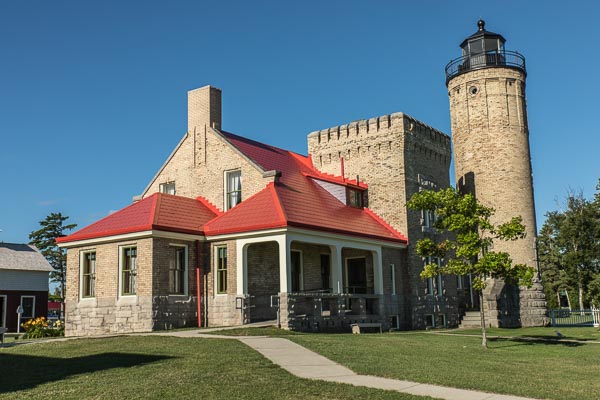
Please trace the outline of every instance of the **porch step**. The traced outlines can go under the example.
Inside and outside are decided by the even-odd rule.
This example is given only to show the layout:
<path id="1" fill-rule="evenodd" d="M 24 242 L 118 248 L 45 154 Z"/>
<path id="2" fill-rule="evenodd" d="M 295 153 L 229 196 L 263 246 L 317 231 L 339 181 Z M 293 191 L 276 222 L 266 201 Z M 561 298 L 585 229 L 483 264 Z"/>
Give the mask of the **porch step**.
<path id="1" fill-rule="evenodd" d="M 479 328 L 481 325 L 480 312 L 478 311 L 468 311 L 470 312 L 466 312 L 461 321 L 459 325 L 459 328 Z"/>

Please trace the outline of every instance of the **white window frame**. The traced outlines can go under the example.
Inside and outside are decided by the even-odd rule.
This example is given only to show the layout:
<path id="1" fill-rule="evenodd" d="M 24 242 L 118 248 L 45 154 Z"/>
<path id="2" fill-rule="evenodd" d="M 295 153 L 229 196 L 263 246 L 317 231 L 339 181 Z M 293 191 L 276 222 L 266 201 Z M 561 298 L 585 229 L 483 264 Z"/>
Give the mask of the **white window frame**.
<path id="1" fill-rule="evenodd" d="M 304 290 L 304 279 L 303 258 L 303 251 L 301 250 L 294 249 L 290 250 L 290 276 L 292 272 L 291 269 L 292 266 L 291 261 L 291 254 L 294 253 L 298 253 L 300 254 L 299 258 L 300 262 L 299 286 L 299 292 L 305 291 Z M 292 287 L 291 286 L 290 289 L 293 293 Z M 290 279 L 290 285 L 291 283 L 291 277 Z"/>
<path id="2" fill-rule="evenodd" d="M 242 202 L 243 185 L 242 176 L 242 172 L 241 168 L 233 169 L 232 170 L 224 171 L 224 192 L 223 190 L 224 198 L 224 205 L 223 209 L 226 211 L 234 207 Z M 239 192 L 240 192 L 240 200 L 236 205 L 232 206 L 229 205 L 229 192 L 230 194 L 228 183 L 229 185 L 229 174 L 239 172 L 240 176 L 240 184 L 241 188 Z"/>
<path id="3" fill-rule="evenodd" d="M 118 282 L 118 298 L 132 298 L 137 296 L 138 290 L 138 281 L 137 277 L 139 269 L 138 266 L 138 258 L 139 254 L 137 244 L 130 244 L 126 245 L 119 246 L 119 259 Z M 135 288 L 135 292 L 130 294 L 123 294 L 123 271 L 124 257 L 125 249 L 136 248 L 136 267 L 135 269 L 136 273 Z"/>
<path id="4" fill-rule="evenodd" d="M 20 305 L 23 309 L 24 311 L 23 303 L 23 299 L 26 298 L 32 298 L 33 300 L 32 311 L 32 315 L 30 316 L 25 316 L 22 314 L 21 313 L 21 318 L 30 319 L 34 319 L 35 317 L 36 296 L 28 295 L 24 295 L 20 296 Z"/>
<path id="5" fill-rule="evenodd" d="M 442 274 L 438 274 L 437 276 L 436 285 L 436 295 L 440 297 L 443 296 L 444 287 L 443 286 L 443 279 Z"/>
<path id="6" fill-rule="evenodd" d="M 423 222 L 423 227 L 428 228 L 433 228 L 437 217 L 436 216 L 435 210 L 422 210 Z"/>
<path id="7" fill-rule="evenodd" d="M 169 292 L 169 296 L 187 296 L 189 291 L 189 249 L 188 245 L 184 244 L 173 243 L 169 243 L 169 247 L 180 248 L 184 248 L 184 255 L 185 261 L 184 270 L 183 293 L 171 293 Z M 170 292 L 170 285 L 171 273 L 170 264 L 169 266 L 169 290 Z"/>
<path id="8" fill-rule="evenodd" d="M 87 254 L 92 253 L 96 253 L 96 249 L 88 249 L 90 250 L 80 251 L 80 274 L 79 278 L 80 290 L 79 289 L 80 300 L 94 299 L 96 296 L 95 286 L 96 282 L 96 271 L 97 253 L 96 255 L 96 259 L 94 263 L 93 279 L 94 291 L 93 289 L 94 296 L 84 296 L 83 290 L 84 290 L 83 280 L 85 258 Z"/>
<path id="9" fill-rule="evenodd" d="M 214 286 L 214 296 L 227 296 L 229 290 L 229 286 L 227 283 L 229 272 L 229 255 L 228 246 L 225 244 L 220 244 L 213 247 L 214 256 L 213 254 L 214 276 L 213 280 Z M 219 280 L 218 268 L 219 262 L 219 249 L 224 247 L 227 257 L 227 263 L 225 269 L 226 273 L 225 277 L 226 289 L 224 293 L 219 293 L 218 289 L 219 285 L 218 286 Z"/>
<path id="10" fill-rule="evenodd" d="M 433 296 L 434 294 L 434 285 L 433 278 L 427 278 L 427 295 L 429 296 Z"/>
<path id="11" fill-rule="evenodd" d="M 176 186 L 175 181 L 167 181 L 169 182 L 160 183 L 159 186 L 159 192 L 162 193 L 174 195 L 176 195 Z M 172 185 L 172 193 L 169 192 L 169 186 Z"/>
<path id="12" fill-rule="evenodd" d="M 0 320 L 0 327 L 6 327 L 6 322 L 7 304 L 8 299 L 7 295 L 0 295 L 0 298 L 2 298 L 4 299 L 3 304 L 2 316 L 3 316 L 2 320 Z"/>
<path id="13" fill-rule="evenodd" d="M 427 278 L 426 282 L 427 286 L 427 295 L 434 296 L 443 296 L 443 279 L 441 274 L 438 274 L 435 278 L 431 277 L 432 278 Z M 436 262 L 433 260 L 437 260 L 438 267 L 441 265 L 441 259 L 438 257 L 425 257 L 424 261 L 425 265 L 427 265 Z"/>

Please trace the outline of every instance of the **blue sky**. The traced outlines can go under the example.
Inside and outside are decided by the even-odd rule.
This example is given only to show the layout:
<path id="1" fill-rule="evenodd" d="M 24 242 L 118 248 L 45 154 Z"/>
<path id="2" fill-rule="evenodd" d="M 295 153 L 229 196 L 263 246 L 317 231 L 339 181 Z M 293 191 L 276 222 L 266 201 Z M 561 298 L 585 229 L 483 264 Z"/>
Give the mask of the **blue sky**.
<path id="1" fill-rule="evenodd" d="M 235 1 L 3 1 L 0 6 L 0 174 L 3 183 L 0 193 L 0 241 L 23 243 L 48 213 L 60 211 L 82 227 L 130 203 L 132 197 L 142 191 L 187 129 L 187 90 L 210 84 L 223 90 L 223 129 L 301 153 L 307 153 L 306 135 L 311 131 L 393 112 L 404 112 L 450 134 L 449 108 L 444 78 L 444 64 L 460 55 L 459 42 L 475 31 L 478 17 L 486 19 L 486 28 L 504 35 L 509 50 L 517 50 L 526 56 L 528 73 L 527 94 L 538 225 L 546 211 L 554 209 L 570 188 L 592 195 L 600 174 L 598 122 L 600 83 L 599 65 L 600 11 L 599 2 L 453 1 Z"/>

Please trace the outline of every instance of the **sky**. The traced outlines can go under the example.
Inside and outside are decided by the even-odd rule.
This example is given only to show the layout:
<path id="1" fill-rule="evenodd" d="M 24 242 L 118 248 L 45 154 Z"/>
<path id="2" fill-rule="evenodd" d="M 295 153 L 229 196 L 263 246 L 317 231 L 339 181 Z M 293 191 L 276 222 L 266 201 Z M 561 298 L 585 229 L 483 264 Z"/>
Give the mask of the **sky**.
<path id="1" fill-rule="evenodd" d="M 0 173 L 0 242 L 28 242 L 28 236 L 50 212 L 61 212 L 81 228 L 131 203 L 132 197 L 141 193 L 187 130 L 187 91 L 210 84 L 223 90 L 223 129 L 306 155 L 308 132 L 400 111 L 450 134 L 450 121 L 444 67 L 451 60 L 460 56 L 459 43 L 477 30 L 476 23 L 481 16 L 486 22 L 486 29 L 502 34 L 507 39 L 506 48 L 524 54 L 527 64 L 527 101 L 538 228 L 542 225 L 546 211 L 555 210 L 571 189 L 592 197 L 600 174 L 600 136 L 596 118 L 600 112 L 600 76 L 599 72 L 600 2 L 590 1 L 396 1 L 176 1 L 65 1 L 1 0 L 0 5 Z"/>

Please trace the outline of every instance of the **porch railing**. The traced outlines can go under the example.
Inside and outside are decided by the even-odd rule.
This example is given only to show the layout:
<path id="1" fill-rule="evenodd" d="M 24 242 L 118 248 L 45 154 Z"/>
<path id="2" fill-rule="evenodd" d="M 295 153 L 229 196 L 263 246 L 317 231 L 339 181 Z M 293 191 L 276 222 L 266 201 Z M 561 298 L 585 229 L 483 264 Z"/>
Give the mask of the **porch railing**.
<path id="1" fill-rule="evenodd" d="M 383 295 L 367 294 L 340 294 L 311 292 L 313 293 L 294 293 L 280 294 L 278 306 L 281 317 L 281 324 L 297 330 L 335 330 L 348 329 L 349 324 L 359 322 L 380 322 L 385 319 L 383 308 Z M 278 303 L 274 300 L 274 306 Z"/>

